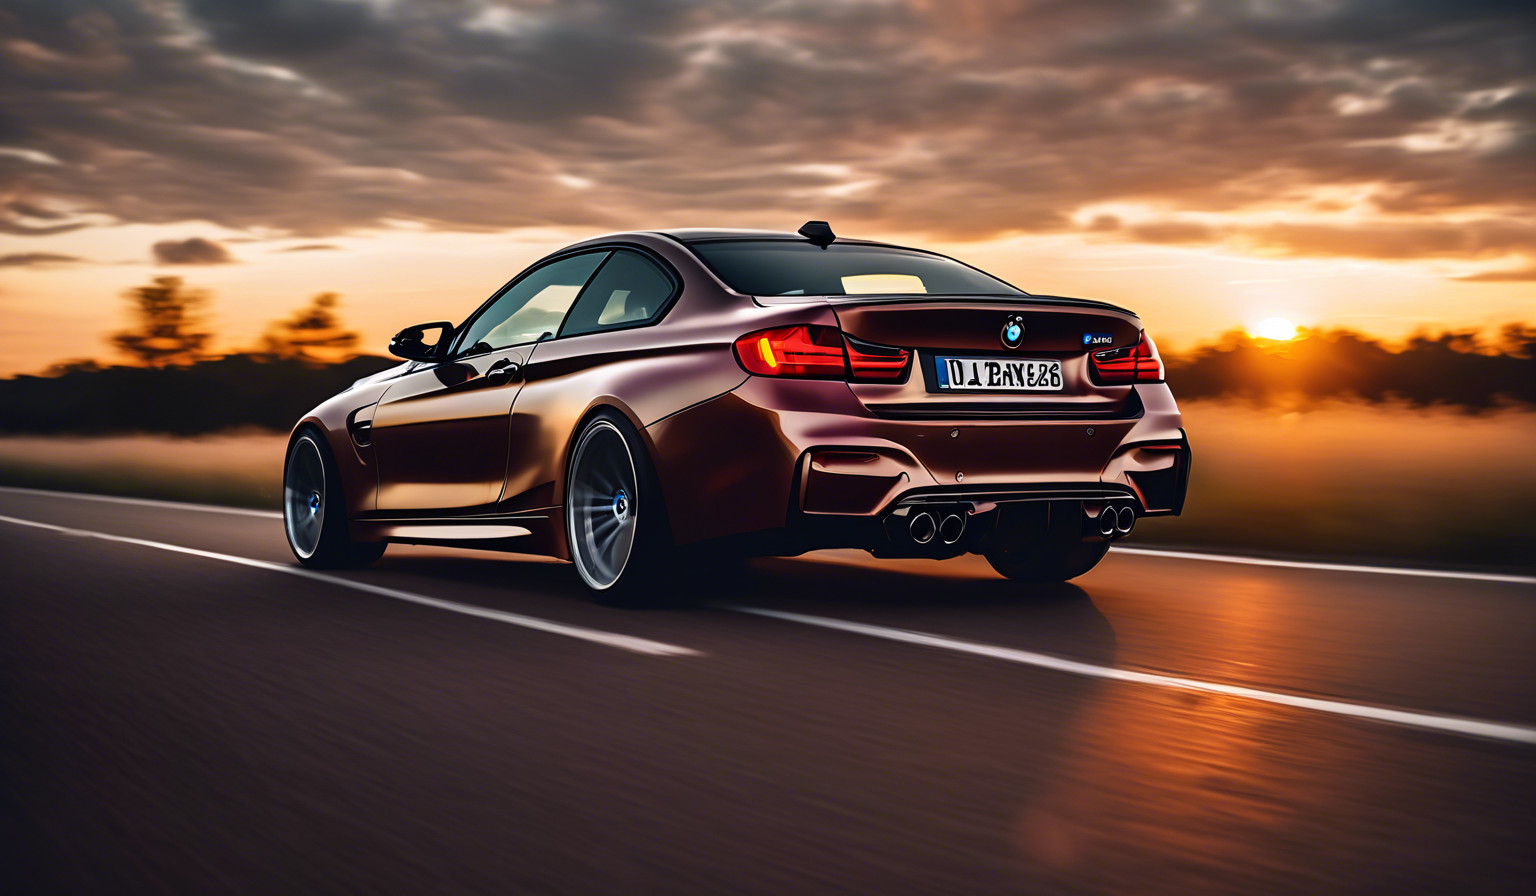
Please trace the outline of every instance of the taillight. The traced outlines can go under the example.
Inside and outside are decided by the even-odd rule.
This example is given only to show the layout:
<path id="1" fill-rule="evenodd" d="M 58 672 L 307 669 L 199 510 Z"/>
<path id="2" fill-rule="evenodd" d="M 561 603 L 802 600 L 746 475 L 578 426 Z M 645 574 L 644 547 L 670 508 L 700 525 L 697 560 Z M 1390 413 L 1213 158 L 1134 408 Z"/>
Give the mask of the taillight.
<path id="1" fill-rule="evenodd" d="M 1150 337 L 1143 332 L 1135 345 L 1095 352 L 1091 355 L 1093 371 L 1098 382 L 1105 384 L 1126 384 L 1136 382 L 1160 382 L 1164 380 L 1164 368 L 1155 345 Z"/>
<path id="2" fill-rule="evenodd" d="M 895 382 L 905 377 L 911 355 L 910 350 L 863 342 L 843 335 L 836 327 L 814 325 L 798 325 L 752 332 L 735 340 L 735 351 L 743 367 L 752 374 L 763 376 L 814 378 L 847 378 L 857 381 Z"/>
<path id="3" fill-rule="evenodd" d="M 873 344 L 845 336 L 849 364 L 853 379 L 869 381 L 898 381 L 904 378 L 911 353 L 906 349 Z"/>
<path id="4" fill-rule="evenodd" d="M 847 371 L 841 332 L 837 328 L 813 325 L 797 325 L 752 332 L 735 340 L 735 351 L 743 367 L 750 373 L 763 376 L 843 378 Z"/>

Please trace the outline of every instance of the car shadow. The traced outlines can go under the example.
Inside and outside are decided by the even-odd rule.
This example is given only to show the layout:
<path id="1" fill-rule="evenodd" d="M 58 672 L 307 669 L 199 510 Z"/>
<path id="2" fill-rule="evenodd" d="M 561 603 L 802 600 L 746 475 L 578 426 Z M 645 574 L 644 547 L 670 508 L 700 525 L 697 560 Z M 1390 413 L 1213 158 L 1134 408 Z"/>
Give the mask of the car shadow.
<path id="1" fill-rule="evenodd" d="M 690 613 L 734 606 L 843 618 L 1111 665 L 1116 651 L 1116 634 L 1085 588 L 1073 583 L 1026 584 L 995 577 L 963 559 L 918 565 L 864 558 L 809 556 L 800 558 L 768 558 L 721 564 L 694 564 L 679 568 L 652 606 L 639 609 L 604 609 L 614 614 Z M 525 597 L 590 605 L 591 597 L 568 564 L 516 555 L 450 551 L 421 553 L 391 550 L 377 568 L 481 590 L 472 600 L 510 611 L 527 610 Z"/>
<path id="2" fill-rule="evenodd" d="M 826 561 L 810 558 L 755 560 L 746 565 L 740 596 L 725 596 L 712 602 L 746 604 L 771 610 L 852 619 L 896 628 L 916 630 L 958 639 L 1058 655 L 1108 665 L 1116 654 L 1115 632 L 1086 589 L 1074 583 L 1025 584 L 998 577 L 979 577 L 961 560 L 925 564 L 917 568 L 899 563 L 887 566 L 874 559 L 852 563 Z"/>

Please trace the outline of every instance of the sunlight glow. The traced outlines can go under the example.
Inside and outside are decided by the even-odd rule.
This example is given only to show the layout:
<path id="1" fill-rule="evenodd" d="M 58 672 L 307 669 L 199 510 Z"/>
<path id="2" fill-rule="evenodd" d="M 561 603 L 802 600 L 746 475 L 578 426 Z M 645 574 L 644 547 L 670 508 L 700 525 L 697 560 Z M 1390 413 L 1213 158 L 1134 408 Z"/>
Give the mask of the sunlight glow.
<path id="1" fill-rule="evenodd" d="M 1270 317 L 1262 320 L 1249 328 L 1250 334 L 1259 338 L 1277 341 L 1287 341 L 1295 338 L 1298 334 L 1298 326 L 1287 318 L 1279 317 Z"/>

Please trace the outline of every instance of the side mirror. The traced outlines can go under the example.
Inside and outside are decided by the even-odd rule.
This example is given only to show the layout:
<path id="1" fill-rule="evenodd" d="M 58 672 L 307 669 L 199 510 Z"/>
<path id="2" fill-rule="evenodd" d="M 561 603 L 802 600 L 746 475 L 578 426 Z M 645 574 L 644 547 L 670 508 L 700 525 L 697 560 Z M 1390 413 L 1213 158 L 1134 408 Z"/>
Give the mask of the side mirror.
<path id="1" fill-rule="evenodd" d="M 410 326 L 399 332 L 390 342 L 388 351 L 397 356 L 412 361 L 428 361 L 438 359 L 446 349 L 454 330 L 453 323 L 445 321 L 437 321 Z M 426 332 L 430 330 L 438 330 L 441 334 L 429 344 L 426 340 Z"/>

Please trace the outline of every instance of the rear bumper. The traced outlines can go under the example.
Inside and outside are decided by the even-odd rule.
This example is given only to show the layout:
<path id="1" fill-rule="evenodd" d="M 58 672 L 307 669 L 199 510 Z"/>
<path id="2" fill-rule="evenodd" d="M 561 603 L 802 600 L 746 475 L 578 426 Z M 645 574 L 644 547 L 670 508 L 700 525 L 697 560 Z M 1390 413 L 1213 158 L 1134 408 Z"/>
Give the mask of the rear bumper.
<path id="1" fill-rule="evenodd" d="M 1189 471 L 1188 444 L 1176 406 L 1165 385 L 1139 386 L 1142 414 L 1131 419 L 894 420 L 873 415 L 842 382 L 751 378 L 737 390 L 671 416 L 648 427 L 676 541 L 683 544 L 719 537 L 790 528 L 834 535 L 860 531 L 906 503 L 968 501 L 992 502 L 1131 500 L 1144 515 L 1180 513 Z"/>

